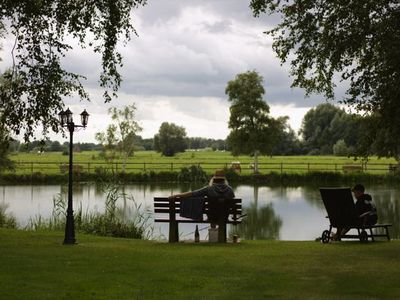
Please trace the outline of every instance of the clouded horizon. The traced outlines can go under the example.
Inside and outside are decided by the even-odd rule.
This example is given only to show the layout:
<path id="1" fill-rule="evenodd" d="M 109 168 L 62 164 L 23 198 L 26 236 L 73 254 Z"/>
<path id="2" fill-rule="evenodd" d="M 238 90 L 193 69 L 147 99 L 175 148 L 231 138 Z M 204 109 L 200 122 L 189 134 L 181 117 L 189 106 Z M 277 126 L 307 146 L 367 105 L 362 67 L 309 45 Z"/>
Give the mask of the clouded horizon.
<path id="1" fill-rule="evenodd" d="M 225 94 L 225 88 L 228 81 L 234 79 L 237 74 L 251 70 L 255 70 L 264 78 L 265 98 L 271 109 L 271 115 L 275 117 L 288 115 L 290 126 L 297 132 L 300 127 L 302 118 L 309 109 L 325 101 L 322 95 L 306 98 L 303 90 L 290 88 L 289 67 L 281 65 L 272 49 L 272 38 L 262 33 L 275 24 L 277 18 L 265 15 L 260 18 L 253 18 L 248 1 L 196 0 L 185 1 L 173 0 L 168 1 L 150 0 L 147 5 L 132 12 L 132 22 L 139 36 L 133 36 L 126 46 L 120 48 L 124 65 L 121 71 L 123 79 L 118 98 L 107 104 L 103 102 L 102 95 L 103 91 L 98 87 L 98 79 L 101 67 L 100 58 L 89 49 L 82 50 L 76 46 L 63 63 L 69 71 L 76 72 L 88 77 L 84 84 L 93 102 L 85 103 L 75 99 L 65 99 L 66 104 L 77 116 L 85 107 L 90 115 L 88 128 L 75 135 L 75 140 L 82 142 L 95 142 L 94 136 L 96 132 L 103 131 L 111 120 L 107 114 L 108 107 L 135 103 L 137 108 L 137 119 L 143 128 L 142 136 L 146 138 L 154 136 L 162 122 L 172 122 L 185 127 L 188 135 L 224 139 L 228 135 L 229 103 Z M 0 64 L 0 73 L 10 65 L 12 40 L 4 40 L 0 56 L 3 60 Z M 63 141 L 63 136 L 51 134 L 51 139 Z"/>

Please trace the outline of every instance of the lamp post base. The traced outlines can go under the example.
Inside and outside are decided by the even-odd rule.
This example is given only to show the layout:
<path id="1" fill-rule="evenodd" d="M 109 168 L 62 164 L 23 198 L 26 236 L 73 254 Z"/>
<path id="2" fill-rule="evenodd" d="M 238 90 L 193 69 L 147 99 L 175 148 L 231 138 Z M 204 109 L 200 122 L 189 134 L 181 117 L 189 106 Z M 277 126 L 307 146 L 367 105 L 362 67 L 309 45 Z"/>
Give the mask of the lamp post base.
<path id="1" fill-rule="evenodd" d="M 74 219 L 73 214 L 69 214 L 69 212 L 67 215 L 65 231 L 65 236 L 63 244 L 76 244 L 75 234 L 74 225 Z"/>

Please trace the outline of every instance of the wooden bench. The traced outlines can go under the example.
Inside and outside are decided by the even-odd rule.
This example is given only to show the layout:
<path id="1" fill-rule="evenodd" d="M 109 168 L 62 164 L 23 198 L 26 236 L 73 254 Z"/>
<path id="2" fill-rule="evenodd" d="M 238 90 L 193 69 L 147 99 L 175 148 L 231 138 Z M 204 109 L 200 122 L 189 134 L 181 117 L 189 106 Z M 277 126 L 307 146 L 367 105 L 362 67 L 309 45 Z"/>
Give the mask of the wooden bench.
<path id="1" fill-rule="evenodd" d="M 343 165 L 342 168 L 343 172 L 346 173 L 356 173 L 363 172 L 363 167 L 360 165 Z"/>
<path id="2" fill-rule="evenodd" d="M 196 220 L 180 217 L 180 198 L 176 198 L 171 200 L 167 197 L 155 197 L 154 202 L 155 222 L 169 223 L 169 242 L 171 243 L 179 241 L 179 232 L 178 223 L 211 223 L 207 218 L 207 214 L 209 211 L 209 202 L 221 200 L 222 199 L 212 199 L 204 198 L 203 215 L 203 219 Z M 242 200 L 236 198 L 232 200 L 233 204 L 229 211 L 228 219 L 220 218 L 217 224 L 218 226 L 218 242 L 226 243 L 227 224 L 231 224 L 235 225 L 241 223 L 240 219 L 242 212 Z"/>

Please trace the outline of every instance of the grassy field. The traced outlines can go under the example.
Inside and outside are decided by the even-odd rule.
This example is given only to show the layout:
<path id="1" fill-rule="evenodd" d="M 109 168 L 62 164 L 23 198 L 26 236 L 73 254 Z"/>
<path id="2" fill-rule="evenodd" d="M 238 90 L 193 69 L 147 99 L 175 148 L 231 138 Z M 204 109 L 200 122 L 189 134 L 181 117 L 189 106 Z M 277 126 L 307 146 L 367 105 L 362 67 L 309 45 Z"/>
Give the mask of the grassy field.
<path id="1" fill-rule="evenodd" d="M 200 165 L 207 173 L 211 173 L 216 169 L 230 166 L 232 162 L 240 161 L 243 174 L 249 174 L 253 172 L 250 166 L 254 159 L 249 156 L 240 156 L 234 157 L 228 152 L 200 151 L 190 151 L 178 154 L 174 157 L 163 157 L 158 153 L 151 151 L 138 151 L 134 156 L 129 159 L 126 172 L 167 171 L 178 171 L 183 167 L 193 165 Z M 320 171 L 343 172 L 343 166 L 353 165 L 359 166 L 363 165 L 360 160 L 355 161 L 353 158 L 330 156 L 261 156 L 259 159 L 261 173 L 279 172 L 292 173 L 302 173 L 312 171 Z M 68 157 L 59 152 L 50 152 L 39 155 L 35 153 L 22 153 L 11 155 L 11 159 L 17 163 L 17 174 L 27 174 L 35 172 L 41 172 L 47 174 L 59 174 L 63 169 L 60 165 L 68 163 Z M 105 160 L 100 157 L 98 152 L 90 151 L 74 154 L 74 164 L 79 165 L 83 172 L 94 172 L 96 168 L 106 166 Z M 372 157 L 364 168 L 364 171 L 375 174 L 384 174 L 388 173 L 388 164 L 395 164 L 396 160 L 384 158 L 380 159 Z M 118 170 L 122 170 L 122 159 L 115 159 L 113 167 Z"/>
<path id="2" fill-rule="evenodd" d="M 398 257 L 400 246 L 400 241 L 367 243 L 345 242 L 326 244 L 315 242 L 255 241 L 245 241 L 238 244 L 213 245 L 206 243 L 195 244 L 191 243 L 168 244 L 139 240 L 130 240 L 83 235 L 77 234 L 78 246 L 62 246 L 63 235 L 60 231 L 51 233 L 20 231 L 0 228 L 0 258 L 1 268 L 0 277 L 1 299 L 8 299 L 246 299 L 272 298 L 277 299 L 398 299 L 400 295 L 400 261 Z"/>

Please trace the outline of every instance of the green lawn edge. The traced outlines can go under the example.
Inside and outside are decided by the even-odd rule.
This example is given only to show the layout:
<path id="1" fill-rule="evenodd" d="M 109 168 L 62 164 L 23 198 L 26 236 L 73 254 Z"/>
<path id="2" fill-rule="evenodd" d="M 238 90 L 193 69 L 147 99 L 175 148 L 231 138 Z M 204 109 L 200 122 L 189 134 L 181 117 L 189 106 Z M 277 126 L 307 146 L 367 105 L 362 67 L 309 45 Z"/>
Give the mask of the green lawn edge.
<path id="1" fill-rule="evenodd" d="M 400 261 L 398 257 L 400 250 L 400 241 L 381 241 L 364 244 L 354 241 L 325 244 L 308 241 L 242 241 L 237 244 L 182 243 L 172 244 L 150 241 L 99 237 L 81 234 L 77 234 L 78 245 L 62 245 L 63 232 L 37 232 L 8 229 L 0 229 L 0 286 L 3 299 L 245 299 L 275 298 L 280 299 L 395 299 L 400 297 Z"/>

